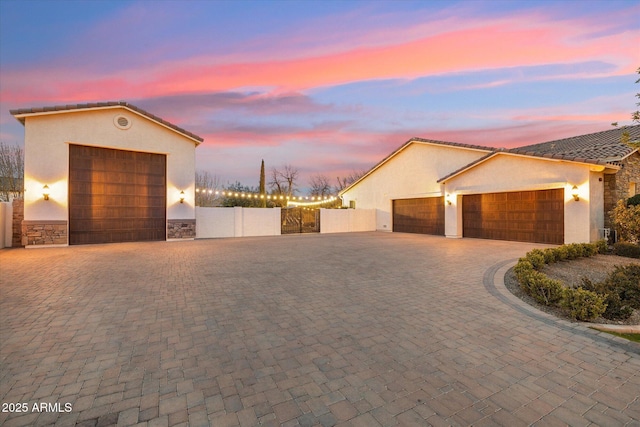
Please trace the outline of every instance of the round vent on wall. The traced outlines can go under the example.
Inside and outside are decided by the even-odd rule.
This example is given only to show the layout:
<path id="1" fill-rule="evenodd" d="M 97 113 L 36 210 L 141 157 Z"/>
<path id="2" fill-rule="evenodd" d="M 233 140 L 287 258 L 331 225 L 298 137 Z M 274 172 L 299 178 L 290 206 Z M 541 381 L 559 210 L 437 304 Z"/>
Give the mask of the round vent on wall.
<path id="1" fill-rule="evenodd" d="M 125 116 L 121 115 L 116 115 L 118 116 L 114 117 L 114 125 L 120 129 L 125 130 L 130 128 L 132 124 L 131 120 Z"/>

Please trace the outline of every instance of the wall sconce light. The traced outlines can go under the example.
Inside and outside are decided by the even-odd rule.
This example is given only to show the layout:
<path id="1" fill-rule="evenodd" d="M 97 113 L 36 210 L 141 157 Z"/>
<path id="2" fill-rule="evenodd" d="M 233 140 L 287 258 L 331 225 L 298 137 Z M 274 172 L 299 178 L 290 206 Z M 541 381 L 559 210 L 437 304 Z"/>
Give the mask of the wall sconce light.
<path id="1" fill-rule="evenodd" d="M 575 184 L 572 188 L 572 190 L 571 194 L 574 200 L 575 201 L 579 201 L 579 191 L 577 186 Z"/>
<path id="2" fill-rule="evenodd" d="M 181 191 L 180 194 L 180 203 L 184 203 L 185 198 L 185 194 L 184 191 Z"/>
<path id="3" fill-rule="evenodd" d="M 451 199 L 451 195 L 450 194 L 446 194 L 446 203 L 449 205 L 453 204 L 452 203 Z"/>
<path id="4" fill-rule="evenodd" d="M 49 200 L 50 191 L 48 185 L 45 184 L 43 187 L 42 192 L 43 190 L 43 196 L 44 200 Z"/>

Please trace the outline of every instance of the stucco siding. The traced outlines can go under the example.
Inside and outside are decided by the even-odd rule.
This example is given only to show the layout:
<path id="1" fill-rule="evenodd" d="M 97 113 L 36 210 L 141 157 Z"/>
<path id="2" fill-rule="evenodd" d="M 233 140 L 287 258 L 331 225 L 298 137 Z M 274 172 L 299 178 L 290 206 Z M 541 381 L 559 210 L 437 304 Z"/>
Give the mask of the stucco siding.
<path id="1" fill-rule="evenodd" d="M 66 113 L 25 117 L 25 220 L 68 220 L 68 196 L 69 144 L 76 144 L 126 150 L 167 154 L 167 219 L 195 219 L 194 200 L 195 142 L 138 114 L 121 108 L 103 110 L 84 110 Z M 114 118 L 119 115 L 123 115 L 131 121 L 131 126 L 125 130 L 118 128 L 114 123 Z M 45 184 L 50 187 L 50 201 L 43 200 L 42 189 Z M 180 203 L 180 191 L 184 191 L 185 203 Z"/>
<path id="2" fill-rule="evenodd" d="M 565 208 L 564 212 L 565 222 L 565 243 L 588 242 L 592 240 L 592 235 L 597 232 L 597 220 L 591 225 L 592 217 L 591 196 L 597 198 L 598 192 L 592 194 L 590 189 L 591 177 L 590 166 L 576 163 L 539 159 L 521 156 L 507 155 L 499 155 L 484 162 L 478 166 L 445 182 L 445 191 L 457 200 L 459 195 L 501 192 L 536 190 L 559 188 L 565 188 Z M 580 201 L 575 202 L 571 194 L 574 185 L 578 187 L 580 195 Z M 458 233 L 460 229 L 459 224 L 449 224 L 447 230 L 451 233 Z M 447 220 L 451 221 L 458 217 L 452 213 L 448 213 Z M 452 205 L 448 209 L 460 209 L 460 206 Z M 602 202 L 595 200 L 596 204 L 601 205 Z"/>
<path id="3" fill-rule="evenodd" d="M 463 148 L 420 143 L 413 143 L 400 152 L 347 191 L 342 196 L 344 206 L 349 206 L 349 201 L 355 201 L 357 209 L 376 209 L 376 230 L 391 231 L 391 219 L 392 200 L 396 199 L 443 196 L 441 185 L 437 182 L 439 178 L 476 160 L 485 155 L 486 151 Z"/>

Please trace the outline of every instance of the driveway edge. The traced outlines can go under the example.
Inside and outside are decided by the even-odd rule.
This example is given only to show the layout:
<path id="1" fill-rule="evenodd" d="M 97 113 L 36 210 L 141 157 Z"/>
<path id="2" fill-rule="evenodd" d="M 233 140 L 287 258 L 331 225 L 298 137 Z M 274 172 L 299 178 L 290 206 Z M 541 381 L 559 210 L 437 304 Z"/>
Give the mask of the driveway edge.
<path id="1" fill-rule="evenodd" d="M 563 330 L 586 337 L 605 345 L 618 348 L 630 353 L 640 354 L 640 345 L 616 336 L 592 329 L 584 323 L 575 322 L 571 322 L 564 320 L 543 312 L 519 299 L 507 289 L 504 282 L 504 278 L 507 271 L 516 264 L 517 259 L 509 259 L 495 264 L 485 271 L 483 278 L 483 283 L 488 292 L 502 302 L 523 314 L 547 325 L 556 327 Z"/>

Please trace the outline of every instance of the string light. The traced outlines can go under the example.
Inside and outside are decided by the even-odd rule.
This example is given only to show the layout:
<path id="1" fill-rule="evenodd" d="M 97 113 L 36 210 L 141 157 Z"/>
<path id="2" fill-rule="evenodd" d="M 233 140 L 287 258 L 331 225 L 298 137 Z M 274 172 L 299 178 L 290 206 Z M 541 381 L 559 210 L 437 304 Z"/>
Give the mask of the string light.
<path id="1" fill-rule="evenodd" d="M 241 198 L 254 199 L 281 200 L 286 200 L 288 205 L 290 204 L 296 206 L 313 206 L 325 204 L 337 200 L 337 197 L 333 196 L 321 198 L 320 196 L 295 196 L 273 195 L 269 195 L 245 192 L 240 193 L 231 191 L 224 191 L 196 188 L 196 193 L 200 193 L 226 197 L 237 197 Z M 310 200 L 310 202 L 305 202 Z"/>

